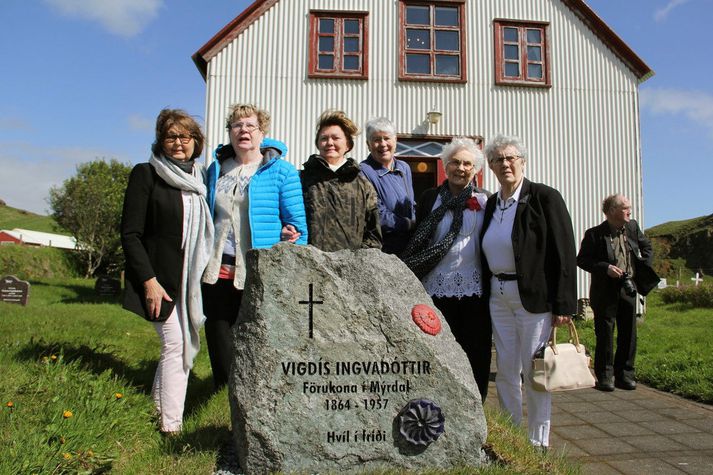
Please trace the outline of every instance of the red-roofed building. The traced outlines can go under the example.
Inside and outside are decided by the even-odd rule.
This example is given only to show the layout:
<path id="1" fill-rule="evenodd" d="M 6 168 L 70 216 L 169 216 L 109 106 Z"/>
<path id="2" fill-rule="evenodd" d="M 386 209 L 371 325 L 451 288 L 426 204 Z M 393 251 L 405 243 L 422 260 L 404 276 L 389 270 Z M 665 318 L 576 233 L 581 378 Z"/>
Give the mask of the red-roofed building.
<path id="1" fill-rule="evenodd" d="M 487 140 L 499 133 L 520 136 L 529 150 L 526 177 L 559 188 L 569 207 L 578 240 L 586 229 L 601 221 L 600 201 L 611 192 L 622 192 L 631 198 L 636 216 L 643 222 L 642 169 L 638 85 L 654 74 L 649 67 L 583 0 L 257 0 L 231 21 L 192 56 L 206 83 L 207 150 L 228 142 L 224 121 L 230 103 L 252 102 L 272 113 L 271 135 L 289 145 L 288 159 L 299 168 L 314 150 L 314 128 L 318 115 L 327 108 L 343 109 L 358 125 L 375 116 L 386 116 L 396 124 L 399 142 L 397 155 L 411 164 L 417 187 L 434 186 L 439 179 L 437 158 L 444 142 L 459 134 Z M 350 154 L 359 162 L 369 154 L 361 136 Z M 496 179 L 486 168 L 482 184 L 492 191 L 498 189 Z M 580 296 L 586 296 L 589 277 L 580 273 Z"/>

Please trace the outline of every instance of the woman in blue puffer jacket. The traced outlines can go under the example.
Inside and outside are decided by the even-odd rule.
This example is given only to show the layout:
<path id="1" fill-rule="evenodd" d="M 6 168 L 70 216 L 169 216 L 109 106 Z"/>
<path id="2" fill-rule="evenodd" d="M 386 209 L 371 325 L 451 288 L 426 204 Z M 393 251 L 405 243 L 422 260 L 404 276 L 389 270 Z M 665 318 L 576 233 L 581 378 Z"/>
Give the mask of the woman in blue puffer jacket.
<path id="1" fill-rule="evenodd" d="M 232 106 L 226 122 L 231 144 L 216 148 L 214 159 L 207 171 L 207 198 L 215 224 L 215 240 L 211 258 L 203 276 L 203 294 L 206 337 L 216 390 L 226 384 L 233 354 L 231 339 L 231 327 L 236 321 L 242 297 L 246 274 L 245 252 L 252 248 L 268 248 L 282 240 L 302 245 L 307 245 L 307 229 L 301 184 L 295 166 L 282 159 L 288 150 L 284 143 L 265 137 L 270 125 L 270 113 L 248 104 L 237 104 Z"/>

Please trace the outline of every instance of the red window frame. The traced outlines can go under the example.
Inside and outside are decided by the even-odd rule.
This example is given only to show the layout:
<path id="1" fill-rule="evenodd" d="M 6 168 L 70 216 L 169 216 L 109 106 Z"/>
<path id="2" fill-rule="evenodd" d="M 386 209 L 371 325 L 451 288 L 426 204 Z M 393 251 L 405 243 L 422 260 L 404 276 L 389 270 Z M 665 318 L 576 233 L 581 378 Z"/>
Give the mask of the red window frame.
<path id="1" fill-rule="evenodd" d="M 411 0 L 400 0 L 399 65 L 399 80 L 410 81 L 444 82 L 463 83 L 467 82 L 466 57 L 466 29 L 465 0 L 439 1 Z M 436 33 L 439 32 L 459 32 L 459 51 L 436 49 Z M 458 26 L 435 25 L 435 11 L 436 7 L 456 8 L 458 12 Z M 429 55 L 430 74 L 407 72 L 408 55 Z M 436 61 L 438 56 L 445 56 L 458 57 L 459 74 L 436 74 Z M 429 47 L 424 49 L 408 48 L 408 30 L 416 30 L 427 31 L 430 42 Z M 412 6 L 429 8 L 429 25 L 407 23 L 407 8 Z"/>
<path id="2" fill-rule="evenodd" d="M 551 87 L 551 73 L 549 47 L 549 23 L 513 20 L 495 19 L 494 23 L 495 47 L 495 80 L 497 85 L 509 85 L 543 87 Z M 518 59 L 514 60 L 505 57 L 505 46 L 518 46 Z M 539 30 L 541 42 L 528 42 L 527 30 Z M 506 75 L 506 68 L 507 64 L 518 64 L 519 71 L 517 76 L 511 75 Z M 529 65 L 541 65 L 542 77 L 529 75 Z M 515 29 L 517 33 L 517 41 L 505 40 L 506 29 Z M 528 47 L 539 48 L 540 54 L 540 59 L 529 57 Z"/>
<path id="3" fill-rule="evenodd" d="M 343 12 L 312 10 L 310 14 L 310 32 L 308 77 L 315 78 L 368 79 L 368 12 L 345 11 Z M 346 33 L 344 26 L 346 20 L 354 20 L 359 22 L 359 33 Z M 334 57 L 332 69 L 320 68 L 320 54 Z M 344 61 L 346 57 L 358 57 L 359 69 L 344 69 Z M 334 20 L 334 27 L 333 32 L 320 32 L 320 20 Z M 359 49 L 355 52 L 345 50 L 345 40 L 358 38 Z M 320 51 L 320 38 L 327 38 L 332 37 L 333 49 Z"/>

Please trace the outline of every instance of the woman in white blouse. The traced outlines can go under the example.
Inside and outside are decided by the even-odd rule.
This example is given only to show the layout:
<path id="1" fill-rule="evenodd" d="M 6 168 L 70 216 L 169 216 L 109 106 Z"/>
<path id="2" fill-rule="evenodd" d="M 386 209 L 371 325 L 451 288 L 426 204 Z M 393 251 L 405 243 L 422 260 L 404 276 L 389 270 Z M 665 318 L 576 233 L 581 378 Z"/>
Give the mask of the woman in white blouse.
<path id="1" fill-rule="evenodd" d="M 545 451 L 549 445 L 551 414 L 551 394 L 546 392 L 535 391 L 531 383 L 532 357 L 548 340 L 552 326 L 565 325 L 576 311 L 576 272 L 575 245 L 571 219 L 564 200 L 558 191 L 546 185 L 529 181 L 525 176 L 527 150 L 518 137 L 498 135 L 484 148 L 489 165 L 501 186 L 497 194 L 490 197 L 486 207 L 481 239 L 484 272 L 489 284 L 490 307 L 497 358 L 496 386 L 501 408 L 511 416 L 513 423 L 520 425 L 523 419 L 523 389 L 527 403 L 528 434 L 531 444 Z"/>
<path id="2" fill-rule="evenodd" d="M 473 140 L 463 137 L 455 137 L 443 150 L 441 157 L 448 179 L 437 188 L 429 189 L 420 197 L 417 208 L 417 229 L 401 257 L 422 283 L 445 318 L 455 338 L 467 354 L 483 401 L 487 394 L 491 357 L 491 325 L 487 299 L 483 294 L 479 236 L 483 221 L 484 209 L 488 194 L 474 185 L 473 179 L 484 163 L 483 155 Z"/>

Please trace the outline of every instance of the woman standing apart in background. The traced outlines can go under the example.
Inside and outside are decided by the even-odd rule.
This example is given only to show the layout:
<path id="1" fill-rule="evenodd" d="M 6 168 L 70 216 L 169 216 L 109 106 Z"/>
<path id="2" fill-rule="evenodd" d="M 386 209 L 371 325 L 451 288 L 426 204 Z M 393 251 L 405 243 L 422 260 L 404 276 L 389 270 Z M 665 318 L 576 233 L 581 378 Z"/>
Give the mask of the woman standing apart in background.
<path id="1" fill-rule="evenodd" d="M 213 225 L 206 199 L 203 170 L 194 160 L 202 154 L 204 136 L 195 120 L 182 110 L 163 109 L 157 119 L 155 140 L 149 162 L 136 165 L 131 172 L 125 196 L 121 224 L 121 239 L 126 261 L 126 288 L 123 306 L 152 322 L 161 340 L 161 353 L 152 389 L 152 396 L 160 416 L 160 431 L 169 434 L 178 433 L 181 429 L 189 372 L 199 348 L 199 331 L 204 321 L 200 285 L 200 280 L 209 257 L 213 239 Z"/>
<path id="2" fill-rule="evenodd" d="M 282 240 L 304 245 L 307 241 L 307 228 L 299 176 L 293 165 L 283 159 L 288 149 L 282 142 L 264 138 L 270 127 L 270 113 L 249 104 L 237 104 L 232 106 L 226 122 L 231 144 L 217 147 L 207 174 L 208 200 L 215 224 L 215 241 L 211 257 L 203 278 L 203 291 L 206 320 L 206 337 L 216 390 L 226 384 L 233 356 L 232 329 L 239 312 L 246 275 L 245 253 L 252 248 L 268 248 Z"/>
<path id="3" fill-rule="evenodd" d="M 415 208 L 411 169 L 407 163 L 395 158 L 397 140 L 394 125 L 390 120 L 384 117 L 369 120 L 365 125 L 366 141 L 370 154 L 360 165 L 361 173 L 371 182 L 377 193 L 380 222 L 383 239 L 383 252 L 391 254 L 400 254 L 405 248 L 409 240 L 411 232 L 415 226 Z"/>
<path id="4" fill-rule="evenodd" d="M 353 159 L 344 157 L 354 147 L 354 136 L 358 134 L 358 127 L 341 111 L 328 110 L 322 113 L 317 124 L 315 142 L 320 154 L 310 156 L 301 173 L 301 177 L 309 230 L 309 243 L 322 250 L 329 252 L 344 249 L 381 248 L 382 241 L 376 192 L 370 182 L 360 174 L 360 170 Z"/>
<path id="5" fill-rule="evenodd" d="M 531 383 L 532 361 L 534 353 L 548 341 L 552 325 L 559 326 L 568 323 L 576 310 L 576 271 L 575 244 L 570 216 L 563 199 L 558 191 L 543 184 L 531 182 L 523 176 L 528 153 L 518 138 L 498 135 L 486 147 L 485 152 L 490 166 L 501 186 L 500 191 L 488 200 L 481 239 L 484 259 L 484 266 L 490 279 L 490 308 L 497 355 L 497 370 L 496 385 L 501 407 L 510 414 L 515 425 L 522 423 L 522 393 L 521 372 L 524 378 L 528 417 L 528 435 L 532 445 L 545 448 L 549 446 L 551 410 L 551 393 L 534 391 Z"/>
<path id="6" fill-rule="evenodd" d="M 417 217 L 418 227 L 401 258 L 422 281 L 425 289 L 433 299 L 434 303 L 443 314 L 456 340 L 462 347 L 468 357 L 482 400 L 486 399 L 490 370 L 492 338 L 488 301 L 484 293 L 480 254 L 479 236 L 483 221 L 487 193 L 473 185 L 473 179 L 483 164 L 483 155 L 473 140 L 463 137 L 456 137 L 443 149 L 441 157 L 448 178 L 440 187 L 427 190 L 419 200 Z"/>

